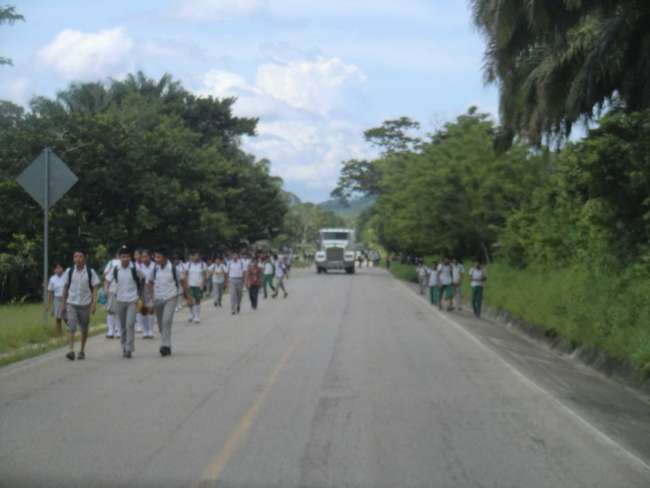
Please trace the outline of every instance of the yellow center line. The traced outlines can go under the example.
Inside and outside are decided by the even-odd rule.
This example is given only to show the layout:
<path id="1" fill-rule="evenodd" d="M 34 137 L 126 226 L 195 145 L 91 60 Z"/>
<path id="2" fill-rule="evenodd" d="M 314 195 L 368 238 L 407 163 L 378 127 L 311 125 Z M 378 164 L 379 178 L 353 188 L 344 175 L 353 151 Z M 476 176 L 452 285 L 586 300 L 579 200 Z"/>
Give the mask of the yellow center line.
<path id="1" fill-rule="evenodd" d="M 219 479 L 226 465 L 239 448 L 244 438 L 251 428 L 253 423 L 272 388 L 277 381 L 282 371 L 286 366 L 291 356 L 303 341 L 303 337 L 299 337 L 294 340 L 275 367 L 265 383 L 263 388 L 257 396 L 252 404 L 240 418 L 236 426 L 231 432 L 225 442 L 221 450 L 213 459 L 204 471 L 198 486 L 205 486 L 210 485 Z"/>

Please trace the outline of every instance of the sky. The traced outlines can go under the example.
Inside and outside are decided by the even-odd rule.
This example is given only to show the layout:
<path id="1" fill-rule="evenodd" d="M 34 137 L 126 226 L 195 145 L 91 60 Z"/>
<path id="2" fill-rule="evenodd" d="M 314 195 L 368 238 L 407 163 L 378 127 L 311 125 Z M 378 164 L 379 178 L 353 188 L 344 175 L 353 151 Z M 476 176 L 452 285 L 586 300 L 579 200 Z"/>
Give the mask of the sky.
<path id="1" fill-rule="evenodd" d="M 0 98 L 26 106 L 33 95 L 53 96 L 72 82 L 117 79 L 140 69 L 152 78 L 168 73 L 197 95 L 236 96 L 235 115 L 260 117 L 257 137 L 243 139 L 244 150 L 272 161 L 272 173 L 283 178 L 286 188 L 305 201 L 319 202 L 327 199 L 337 182 L 342 160 L 374 157 L 375 151 L 364 142 L 363 131 L 394 117 L 407 116 L 420 122 L 425 133 L 434 130 L 474 105 L 496 116 L 498 104 L 497 88 L 483 84 L 482 65 L 484 42 L 471 22 L 468 0 L 131 0 L 98 1 L 78 0 L 9 0 L 27 21 L 0 27 L 0 55 L 12 58 L 15 67 L 0 67 Z"/>

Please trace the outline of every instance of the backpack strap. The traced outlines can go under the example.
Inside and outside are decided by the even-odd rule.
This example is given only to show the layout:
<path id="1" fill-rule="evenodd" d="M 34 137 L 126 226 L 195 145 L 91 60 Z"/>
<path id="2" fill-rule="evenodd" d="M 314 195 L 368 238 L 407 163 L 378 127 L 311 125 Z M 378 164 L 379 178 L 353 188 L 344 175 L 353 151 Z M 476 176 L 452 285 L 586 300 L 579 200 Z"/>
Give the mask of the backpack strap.
<path id="1" fill-rule="evenodd" d="M 141 292 L 142 284 L 140 279 L 137 274 L 137 269 L 136 271 L 135 267 L 131 267 L 132 278 L 136 284 L 137 289 L 139 295 Z"/>

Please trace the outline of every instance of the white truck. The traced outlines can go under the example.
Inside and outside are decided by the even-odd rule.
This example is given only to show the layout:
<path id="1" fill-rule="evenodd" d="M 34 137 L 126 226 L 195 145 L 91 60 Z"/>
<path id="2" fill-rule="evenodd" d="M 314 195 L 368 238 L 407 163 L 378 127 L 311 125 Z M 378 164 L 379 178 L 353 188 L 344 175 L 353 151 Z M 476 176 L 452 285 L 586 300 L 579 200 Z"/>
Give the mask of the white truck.
<path id="1" fill-rule="evenodd" d="M 349 274 L 355 273 L 355 232 L 353 229 L 331 228 L 326 229 L 321 229 L 319 233 L 319 249 L 315 255 L 315 264 L 318 273 L 322 273 L 332 270 L 344 270 Z"/>

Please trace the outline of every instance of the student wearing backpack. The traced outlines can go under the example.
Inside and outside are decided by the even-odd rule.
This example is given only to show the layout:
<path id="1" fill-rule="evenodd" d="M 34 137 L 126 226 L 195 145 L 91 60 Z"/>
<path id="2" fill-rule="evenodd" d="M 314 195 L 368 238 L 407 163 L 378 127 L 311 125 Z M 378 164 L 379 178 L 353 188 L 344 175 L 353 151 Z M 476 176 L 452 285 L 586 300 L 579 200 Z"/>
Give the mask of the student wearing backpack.
<path id="1" fill-rule="evenodd" d="M 477 261 L 475 266 L 470 269 L 469 273 L 471 282 L 470 283 L 472 291 L 472 304 L 474 315 L 480 318 L 482 306 L 484 284 L 487 279 L 487 274 L 479 261 Z"/>
<path id="2" fill-rule="evenodd" d="M 69 352 L 65 355 L 71 361 L 75 359 L 74 343 L 76 330 L 80 329 L 81 339 L 80 351 L 75 357 L 80 360 L 85 359 L 85 347 L 87 340 L 91 315 L 95 314 L 97 301 L 97 291 L 100 281 L 95 271 L 86 265 L 86 255 L 84 251 L 78 250 L 73 253 L 74 265 L 66 270 L 66 282 L 63 295 L 63 302 L 69 334 Z"/>
<path id="3" fill-rule="evenodd" d="M 154 336 L 153 331 L 154 320 L 153 307 L 153 297 L 150 289 L 146 285 L 143 289 L 142 306 L 141 310 L 143 331 L 143 339 L 153 339 Z M 139 270 L 141 273 L 145 284 L 149 282 L 152 276 L 155 265 L 149 250 L 141 250 L 141 262 Z"/>
<path id="4" fill-rule="evenodd" d="M 188 322 L 200 323 L 200 310 L 207 273 L 207 267 L 206 263 L 200 260 L 199 252 L 193 250 L 190 255 L 190 261 L 187 263 L 186 268 L 187 284 L 189 288 L 189 293 L 191 300 L 190 317 Z"/>
<path id="5" fill-rule="evenodd" d="M 103 276 L 105 285 L 104 286 L 104 291 L 106 298 L 106 302 L 105 306 L 107 313 L 106 322 L 107 320 L 107 330 L 106 337 L 110 339 L 121 336 L 119 321 L 115 314 L 115 284 L 110 282 L 109 278 L 115 267 L 119 266 L 119 260 L 117 255 L 107 263 L 104 269 Z"/>
<path id="6" fill-rule="evenodd" d="M 120 262 L 119 266 L 114 267 L 109 279 L 115 286 L 116 293 L 115 310 L 116 315 L 119 319 L 121 328 L 121 342 L 123 357 L 130 359 L 134 350 L 135 327 L 137 308 L 137 303 L 142 294 L 142 286 L 143 276 L 131 259 L 132 257 L 131 251 L 124 245 L 119 252 L 119 258 Z"/>
<path id="7" fill-rule="evenodd" d="M 156 264 L 148 284 L 150 288 L 153 298 L 155 312 L 161 337 L 161 342 L 160 353 L 163 357 L 171 355 L 171 337 L 172 325 L 179 295 L 179 291 L 186 292 L 186 283 L 181 277 L 177 266 L 169 260 L 166 248 L 159 248 L 155 253 L 155 258 Z"/>
<path id="8" fill-rule="evenodd" d="M 257 310 L 258 302 L 259 291 L 262 284 L 262 279 L 263 269 L 261 268 L 256 255 L 254 255 L 247 269 L 246 276 L 247 281 L 246 286 L 247 286 L 252 309 Z"/>
<path id="9" fill-rule="evenodd" d="M 229 288 L 231 307 L 231 314 L 234 315 L 240 312 L 243 293 L 243 288 L 246 278 L 246 268 L 238 253 L 234 252 L 227 266 L 226 282 L 225 287 Z"/>
<path id="10" fill-rule="evenodd" d="M 222 301 L 225 285 L 225 276 L 227 272 L 227 267 L 224 263 L 223 257 L 218 256 L 209 269 L 212 281 L 213 297 L 215 307 L 222 307 Z"/>

